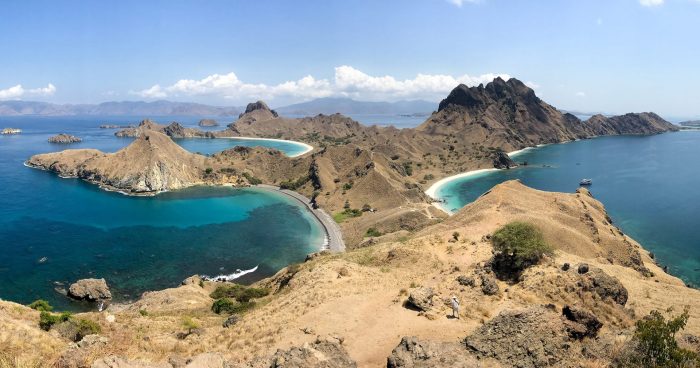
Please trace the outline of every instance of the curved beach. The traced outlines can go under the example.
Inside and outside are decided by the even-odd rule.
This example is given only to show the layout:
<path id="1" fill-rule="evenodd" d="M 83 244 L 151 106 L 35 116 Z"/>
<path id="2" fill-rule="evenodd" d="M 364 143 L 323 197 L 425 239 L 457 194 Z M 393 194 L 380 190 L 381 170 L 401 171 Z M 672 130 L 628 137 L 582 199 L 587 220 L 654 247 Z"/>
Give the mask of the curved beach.
<path id="1" fill-rule="evenodd" d="M 219 137 L 226 139 L 235 139 L 256 141 L 270 141 L 286 143 L 291 143 L 299 145 L 304 147 L 304 151 L 293 155 L 287 155 L 290 157 L 298 157 L 303 155 L 313 150 L 313 146 L 302 142 L 291 140 L 278 139 L 270 138 L 245 137 Z"/>
<path id="2" fill-rule="evenodd" d="M 446 184 L 456 180 L 474 176 L 484 173 L 501 170 L 494 168 L 490 168 L 486 169 L 479 169 L 465 172 L 451 176 L 443 178 L 432 184 L 425 192 L 430 197 L 436 200 L 440 200 L 437 194 L 440 188 Z M 544 144 L 533 147 L 528 147 L 507 153 L 509 157 L 513 157 L 526 151 L 546 145 Z M 453 213 L 443 206 L 441 202 L 433 202 L 434 206 L 450 215 Z"/>

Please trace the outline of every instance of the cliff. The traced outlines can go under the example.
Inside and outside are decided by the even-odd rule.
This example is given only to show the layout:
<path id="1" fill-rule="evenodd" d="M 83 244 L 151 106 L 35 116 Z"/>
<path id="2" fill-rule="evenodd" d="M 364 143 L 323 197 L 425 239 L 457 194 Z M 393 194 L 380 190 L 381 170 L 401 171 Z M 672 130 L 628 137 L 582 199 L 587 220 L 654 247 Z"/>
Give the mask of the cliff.
<path id="1" fill-rule="evenodd" d="M 681 281 L 664 273 L 638 244 L 611 223 L 602 204 L 584 189 L 572 194 L 535 191 L 513 180 L 499 185 L 449 219 L 416 232 L 377 237 L 371 246 L 335 255 L 318 254 L 299 265 L 282 269 L 279 273 L 252 286 L 268 289 L 270 295 L 256 299 L 256 306 L 232 317 L 211 312 L 211 293 L 222 284 L 191 278 L 176 288 L 146 293 L 134 303 L 110 306 L 106 312 L 82 313 L 75 316 L 98 322 L 108 343 L 69 348 L 69 341 L 38 329 L 38 312 L 0 301 L 0 323 L 5 324 L 0 354 L 5 351 L 21 352 L 27 360 L 33 357 L 49 365 L 58 361 L 67 366 L 88 366 L 93 362 L 121 362 L 120 366 L 180 366 L 178 362 L 197 361 L 203 366 L 270 367 L 283 361 L 293 367 L 411 367 L 483 366 L 488 367 L 560 367 L 607 366 L 623 352 L 634 331 L 634 323 L 654 310 L 691 308 L 687 328 L 677 336 L 680 341 L 693 341 L 700 332 L 700 292 L 685 287 Z M 525 271 L 517 281 L 499 281 L 485 265 L 494 257 L 490 239 L 498 228 L 514 220 L 535 224 L 556 252 Z M 460 319 L 452 319 L 449 300 L 453 295 L 461 301 Z M 183 317 L 191 317 L 200 327 L 188 335 L 182 324 Z M 28 349 L 39 341 L 41 349 Z M 578 271 L 585 263 L 587 272 Z"/>

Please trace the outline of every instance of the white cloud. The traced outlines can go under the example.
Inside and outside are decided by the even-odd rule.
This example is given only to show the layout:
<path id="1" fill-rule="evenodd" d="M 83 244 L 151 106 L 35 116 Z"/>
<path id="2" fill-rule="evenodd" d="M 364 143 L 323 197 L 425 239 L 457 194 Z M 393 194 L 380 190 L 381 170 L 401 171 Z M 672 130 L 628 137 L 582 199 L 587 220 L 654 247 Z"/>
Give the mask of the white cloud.
<path id="1" fill-rule="evenodd" d="M 578 97 L 586 97 L 586 93 L 581 91 L 580 92 L 576 92 L 575 95 Z"/>
<path id="2" fill-rule="evenodd" d="M 527 81 L 526 83 L 525 81 L 525 85 L 529 87 L 534 90 L 540 88 L 540 85 L 536 84 L 536 83 L 531 81 Z"/>
<path id="3" fill-rule="evenodd" d="M 448 92 L 461 83 L 471 86 L 489 82 L 499 76 L 508 80 L 510 75 L 490 73 L 477 76 L 464 75 L 458 76 L 439 74 L 418 74 L 414 78 L 401 80 L 391 76 L 372 76 L 350 66 L 344 65 L 335 68 L 334 78 L 330 80 L 326 79 L 317 79 L 310 75 L 294 81 L 289 81 L 274 85 L 242 82 L 234 72 L 226 74 L 214 74 L 199 80 L 182 79 L 169 86 L 163 87 L 158 84 L 143 90 L 130 92 L 144 98 L 151 99 L 173 97 L 206 96 L 220 97 L 241 102 L 257 99 L 273 100 L 278 97 L 297 99 L 309 99 L 333 96 L 349 97 L 366 100 L 394 100 L 410 98 L 421 98 L 436 99 L 444 97 Z"/>
<path id="4" fill-rule="evenodd" d="M 26 96 L 30 97 L 33 96 L 35 97 L 40 96 L 50 96 L 54 94 L 56 90 L 56 88 L 53 84 L 49 83 L 46 87 L 42 87 L 33 89 L 26 89 L 20 84 L 4 89 L 0 90 L 0 100 L 4 100 L 19 99 Z"/>
<path id="5" fill-rule="evenodd" d="M 648 7 L 659 6 L 664 4 L 665 0 L 639 0 L 640 4 L 643 6 Z"/>
<path id="6" fill-rule="evenodd" d="M 458 7 L 462 7 L 463 4 L 468 2 L 469 3 L 475 3 L 481 1 L 479 0 L 446 0 L 450 3 Z"/>

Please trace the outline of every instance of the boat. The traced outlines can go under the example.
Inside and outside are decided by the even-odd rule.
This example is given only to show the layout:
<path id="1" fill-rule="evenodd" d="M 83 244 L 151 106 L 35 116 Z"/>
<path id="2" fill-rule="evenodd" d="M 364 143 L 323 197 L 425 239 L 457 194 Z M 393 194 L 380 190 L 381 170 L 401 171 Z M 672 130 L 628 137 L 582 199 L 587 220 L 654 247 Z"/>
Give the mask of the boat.
<path id="1" fill-rule="evenodd" d="M 588 186 L 592 185 L 592 179 L 582 179 L 579 184 L 582 186 Z"/>
<path id="2" fill-rule="evenodd" d="M 10 135 L 19 134 L 22 132 L 21 129 L 13 128 L 4 128 L 0 133 L 0 134 L 5 135 Z"/>

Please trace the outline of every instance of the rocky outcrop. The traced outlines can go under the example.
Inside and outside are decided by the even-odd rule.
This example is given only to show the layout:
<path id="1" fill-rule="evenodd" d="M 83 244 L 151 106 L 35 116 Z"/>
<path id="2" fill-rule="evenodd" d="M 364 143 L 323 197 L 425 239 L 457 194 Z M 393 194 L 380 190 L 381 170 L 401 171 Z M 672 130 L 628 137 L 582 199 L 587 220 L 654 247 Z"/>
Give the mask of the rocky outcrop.
<path id="1" fill-rule="evenodd" d="M 202 119 L 198 122 L 198 126 L 203 127 L 214 127 L 219 126 L 218 122 L 216 120 L 212 119 Z"/>
<path id="2" fill-rule="evenodd" d="M 578 339 L 581 339 L 585 337 L 596 337 L 603 324 L 593 313 L 580 307 L 567 305 L 563 308 L 562 313 L 565 318 L 572 323 L 567 323 L 568 332 L 570 337 Z"/>
<path id="3" fill-rule="evenodd" d="M 239 115 L 239 120 L 245 116 L 254 116 L 258 120 L 267 120 L 273 118 L 277 118 L 279 115 L 275 111 L 270 109 L 267 104 L 263 101 L 260 100 L 255 102 L 247 104 L 245 111 Z"/>
<path id="4" fill-rule="evenodd" d="M 616 303 L 624 306 L 628 299 L 628 291 L 616 277 L 609 275 L 600 269 L 594 268 L 584 275 L 584 279 L 587 281 L 584 286 L 584 288 L 597 294 L 603 299 L 610 299 Z"/>
<path id="5" fill-rule="evenodd" d="M 403 337 L 398 345 L 387 359 L 387 368 L 448 368 L 459 367 L 468 368 L 481 366 L 477 359 L 467 353 L 464 345 L 456 343 L 444 343 L 428 341 L 422 341 L 415 337 Z"/>
<path id="6" fill-rule="evenodd" d="M 99 279 L 82 279 L 70 285 L 68 292 L 68 296 L 75 299 L 91 301 L 97 301 L 111 299 L 111 293 L 107 284 L 104 278 Z"/>
<path id="7" fill-rule="evenodd" d="M 678 131 L 679 127 L 665 120 L 655 113 L 630 113 L 618 116 L 608 117 L 599 114 L 593 116 L 582 123 L 590 133 L 595 136 L 632 134 L 641 135 L 657 134 L 669 131 Z"/>
<path id="8" fill-rule="evenodd" d="M 580 350 L 573 347 L 568 335 L 564 320 L 560 315 L 549 309 L 542 307 L 535 307 L 527 309 L 501 312 L 500 314 L 485 324 L 465 339 L 466 348 L 474 354 L 482 358 L 491 358 L 506 366 L 514 366 L 525 368 L 554 367 L 574 367 L 581 356 Z"/>
<path id="9" fill-rule="evenodd" d="M 506 153 L 502 151 L 498 151 L 498 152 L 494 154 L 493 163 L 494 168 L 501 169 L 508 169 L 517 166 L 517 165 Z"/>
<path id="10" fill-rule="evenodd" d="M 50 143 L 67 144 L 81 142 L 82 140 L 81 138 L 71 135 L 63 133 L 56 135 L 49 138 L 48 141 Z"/>
<path id="11" fill-rule="evenodd" d="M 287 350 L 279 350 L 271 356 L 256 359 L 240 368 L 276 368 L 280 367 L 291 368 L 352 368 L 357 367 L 356 362 L 350 358 L 342 344 L 342 339 L 331 337 L 322 338 L 318 337 L 315 342 L 298 347 L 293 347 Z"/>
<path id="12" fill-rule="evenodd" d="M 432 299 L 435 294 L 434 290 L 429 287 L 420 287 L 409 292 L 409 296 L 406 302 L 408 306 L 419 310 L 420 311 L 428 311 L 432 307 L 433 303 Z"/>

